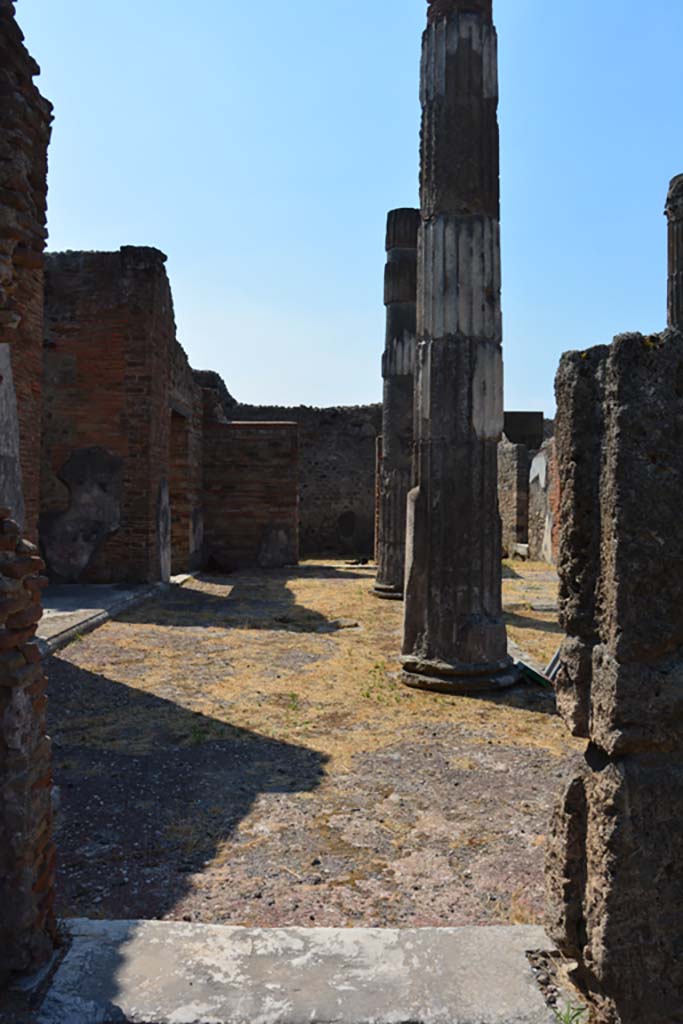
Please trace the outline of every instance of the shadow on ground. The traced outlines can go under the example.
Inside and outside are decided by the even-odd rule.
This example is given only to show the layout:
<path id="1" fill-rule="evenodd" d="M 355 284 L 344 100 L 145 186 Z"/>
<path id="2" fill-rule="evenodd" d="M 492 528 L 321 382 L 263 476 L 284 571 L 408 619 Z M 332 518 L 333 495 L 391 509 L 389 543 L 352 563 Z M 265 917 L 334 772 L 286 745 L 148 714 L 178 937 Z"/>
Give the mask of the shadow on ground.
<path id="1" fill-rule="evenodd" d="M 355 579 L 370 581 L 374 574 L 314 565 L 278 570 L 251 572 L 243 571 L 237 574 L 199 574 L 197 580 L 224 591 L 221 595 L 203 592 L 188 586 L 172 585 L 160 600 L 146 603 L 116 618 L 122 622 L 199 628 L 256 629 L 305 633 L 332 633 L 358 624 L 328 618 L 319 612 L 298 604 L 287 584 L 302 579 L 316 580 Z"/>
<path id="2" fill-rule="evenodd" d="M 565 636 L 564 631 L 556 620 L 550 621 L 539 616 L 527 615 L 522 615 L 516 612 L 508 611 L 504 614 L 506 622 L 509 626 L 524 630 L 525 629 L 546 633 L 554 634 L 561 638 Z"/>
<path id="3" fill-rule="evenodd" d="M 58 786 L 57 844 L 59 850 L 58 907 L 67 907 L 71 916 L 160 919 L 170 912 L 189 887 L 189 877 L 219 855 L 222 847 L 262 794 L 314 791 L 320 784 L 327 758 L 318 752 L 263 736 L 187 710 L 174 703 L 85 671 L 56 656 L 48 664 L 51 696 L 49 726 L 54 742 L 55 779 Z M 100 880 L 93 892 L 92 877 Z"/>

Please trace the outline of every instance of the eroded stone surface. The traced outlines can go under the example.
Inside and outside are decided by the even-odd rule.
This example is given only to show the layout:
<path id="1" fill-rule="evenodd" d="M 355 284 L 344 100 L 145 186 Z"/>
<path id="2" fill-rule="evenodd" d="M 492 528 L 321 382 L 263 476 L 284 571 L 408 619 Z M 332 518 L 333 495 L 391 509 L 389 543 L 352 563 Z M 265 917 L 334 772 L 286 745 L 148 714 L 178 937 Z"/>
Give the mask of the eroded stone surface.
<path id="1" fill-rule="evenodd" d="M 540 928 L 383 930 L 363 929 L 247 929 L 135 921 L 103 922 L 72 921 L 73 944 L 54 981 L 37 1019 L 40 1024 L 92 1024 L 119 1019 L 150 1024 L 239 1024 L 245 1020 L 276 1024 L 395 1024 L 407 1020 L 424 1024 L 548 1024 L 552 1021 L 525 955 L 528 948 L 548 949 L 548 940 Z"/>
<path id="2" fill-rule="evenodd" d="M 33 546 L 21 539 L 20 531 L 5 509 L 0 509 L 0 908 L 0 985 L 10 973 L 35 968 L 51 954 L 55 926 L 53 914 L 55 854 L 52 842 L 52 827 L 50 742 L 46 735 L 45 715 L 47 682 L 34 636 L 41 613 L 40 590 L 46 582 L 40 574 L 44 566 Z"/>
<path id="3" fill-rule="evenodd" d="M 19 516 L 30 540 L 36 540 L 39 498 L 43 289 L 43 252 L 46 237 L 47 151 L 50 136 L 51 106 L 40 94 L 33 80 L 40 70 L 25 48 L 22 34 L 15 20 L 15 5 L 9 0 L 4 0 L 0 5 L 0 346 L 11 345 L 12 374 L 0 381 L 0 423 L 8 406 L 16 406 L 21 473 L 15 461 L 17 451 L 7 452 L 5 437 L 1 443 L 0 504 L 9 505 Z M 17 481 L 21 474 L 23 491 L 21 503 L 17 501 Z M 5 460 L 8 454 L 13 458 L 11 468 Z"/>
<path id="4" fill-rule="evenodd" d="M 591 738 L 585 762 L 572 773 L 551 830 L 548 861 L 550 925 L 561 951 L 578 961 L 576 977 L 592 1001 L 597 1020 L 609 1024 L 672 1024 L 680 1018 L 680 994 L 683 989 L 683 879 L 678 866 L 683 855 L 683 772 L 680 753 L 683 739 L 683 532 L 679 523 L 683 490 L 683 335 L 669 330 L 658 336 L 621 335 L 609 346 L 564 356 L 557 379 L 558 405 L 557 434 L 561 487 L 561 619 L 569 635 L 562 648 L 557 705 L 575 733 Z"/>

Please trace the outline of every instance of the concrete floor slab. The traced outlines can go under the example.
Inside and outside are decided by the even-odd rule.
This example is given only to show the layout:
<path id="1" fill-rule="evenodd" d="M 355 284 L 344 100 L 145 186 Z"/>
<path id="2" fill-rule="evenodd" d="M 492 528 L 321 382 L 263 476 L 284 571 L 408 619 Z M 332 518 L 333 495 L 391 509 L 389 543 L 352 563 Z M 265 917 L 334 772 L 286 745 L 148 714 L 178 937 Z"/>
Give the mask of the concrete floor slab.
<path id="1" fill-rule="evenodd" d="M 548 1024 L 555 1019 L 544 1003 L 525 955 L 527 950 L 553 948 L 542 930 L 535 927 L 412 929 L 254 929 L 168 922 L 116 922 L 76 920 L 69 923 L 73 943 L 56 974 L 38 1016 L 38 1024 L 226 1024 L 418 1024 Z"/>
<path id="2" fill-rule="evenodd" d="M 43 616 L 38 626 L 37 637 L 45 655 L 52 654 L 77 638 L 92 631 L 113 617 L 156 595 L 168 585 L 160 583 L 146 584 L 52 584 L 43 591 Z M 189 579 L 188 574 L 172 578 L 171 582 L 181 585 Z"/>

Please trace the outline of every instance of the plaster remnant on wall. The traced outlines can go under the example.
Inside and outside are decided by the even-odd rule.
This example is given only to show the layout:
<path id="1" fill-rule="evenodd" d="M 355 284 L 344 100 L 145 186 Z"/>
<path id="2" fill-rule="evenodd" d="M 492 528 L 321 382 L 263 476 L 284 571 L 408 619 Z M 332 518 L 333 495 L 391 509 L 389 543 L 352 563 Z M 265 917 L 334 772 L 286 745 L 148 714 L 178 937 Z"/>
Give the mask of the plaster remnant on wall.
<path id="1" fill-rule="evenodd" d="M 66 511 L 46 514 L 41 521 L 41 539 L 49 571 L 54 578 L 70 582 L 78 581 L 103 542 L 120 527 L 123 460 L 102 448 L 94 447 L 72 452 L 59 474 L 59 479 L 67 486 L 69 493 L 69 505 Z"/>
<path id="2" fill-rule="evenodd" d="M 472 423 L 475 434 L 481 440 L 500 440 L 503 428 L 503 371 L 502 352 L 499 346 L 482 346 L 476 350 L 472 396 L 473 401 L 472 416 Z"/>

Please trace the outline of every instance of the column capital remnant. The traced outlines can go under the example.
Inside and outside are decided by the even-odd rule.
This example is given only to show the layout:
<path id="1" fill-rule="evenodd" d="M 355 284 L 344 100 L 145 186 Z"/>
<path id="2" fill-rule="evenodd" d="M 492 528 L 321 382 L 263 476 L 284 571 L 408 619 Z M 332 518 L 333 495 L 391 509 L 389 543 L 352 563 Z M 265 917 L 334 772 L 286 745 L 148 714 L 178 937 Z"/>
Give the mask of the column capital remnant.
<path id="1" fill-rule="evenodd" d="M 683 174 L 679 174 L 672 179 L 670 185 L 665 208 L 665 215 L 671 220 L 683 219 Z"/>
<path id="2" fill-rule="evenodd" d="M 428 6 L 428 20 L 432 22 L 447 17 L 452 14 L 463 13 L 485 14 L 491 20 L 493 19 L 492 0 L 427 0 Z"/>

